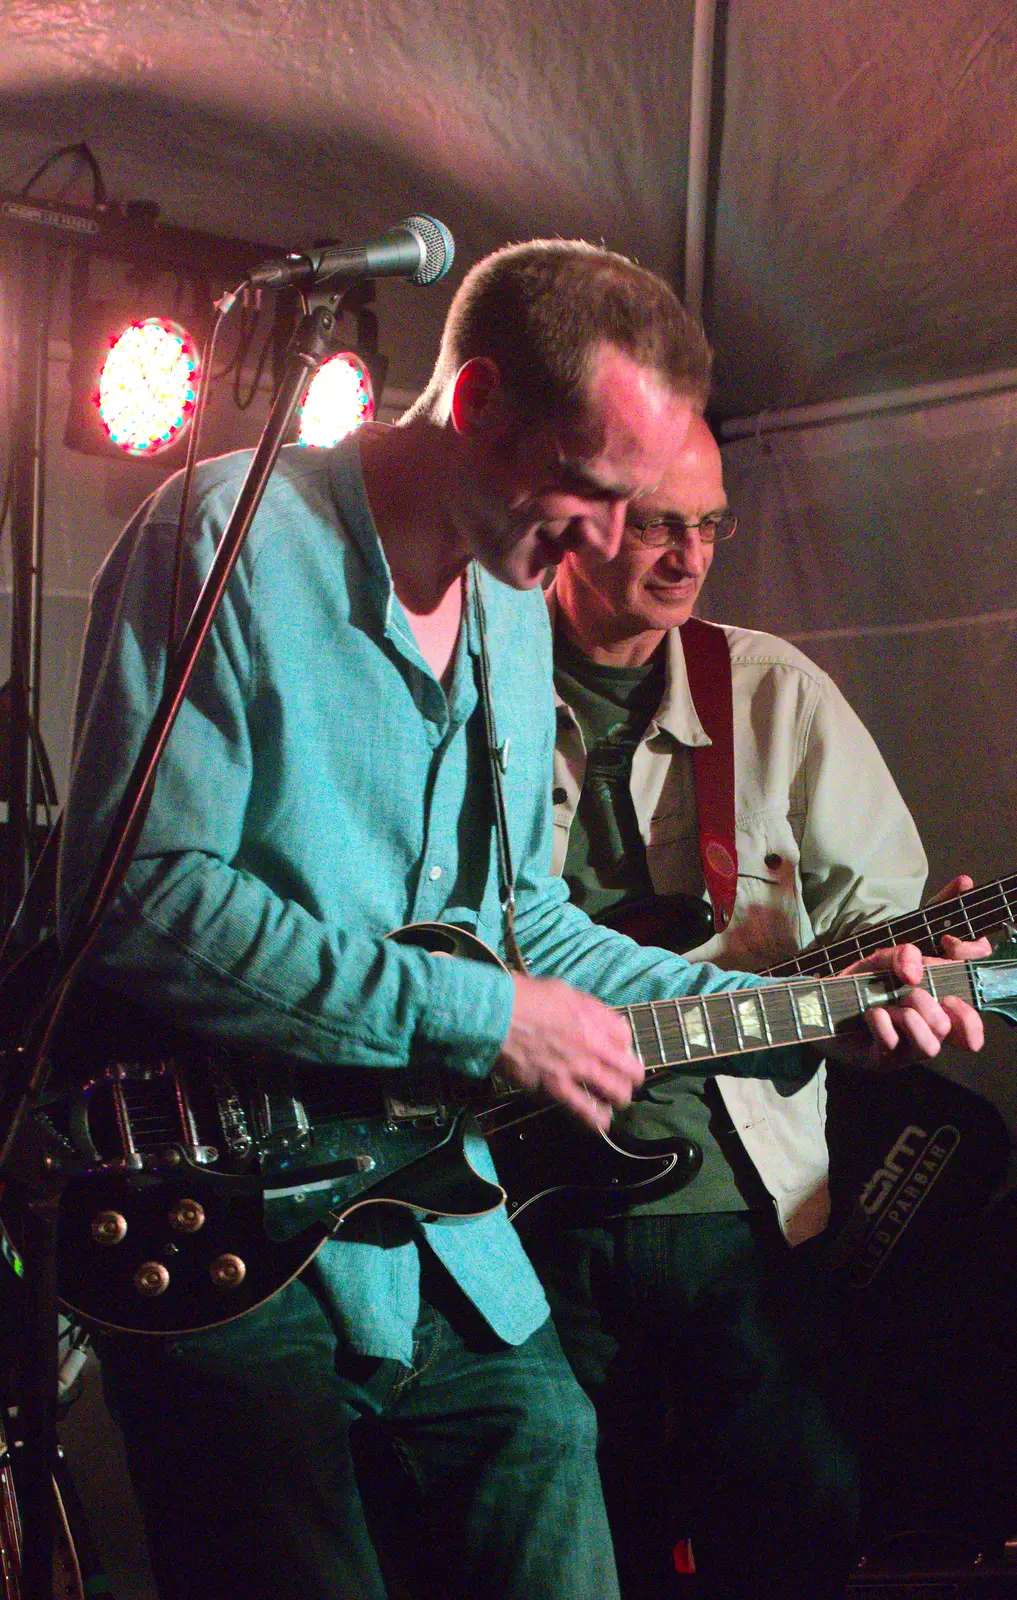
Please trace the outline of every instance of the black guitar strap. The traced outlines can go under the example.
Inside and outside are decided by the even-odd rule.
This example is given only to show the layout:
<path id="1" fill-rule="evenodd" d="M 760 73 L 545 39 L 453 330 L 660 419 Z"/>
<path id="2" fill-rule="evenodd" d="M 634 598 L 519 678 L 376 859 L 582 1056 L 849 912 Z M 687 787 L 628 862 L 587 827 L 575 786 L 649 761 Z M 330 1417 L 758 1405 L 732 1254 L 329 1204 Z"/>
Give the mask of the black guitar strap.
<path id="1" fill-rule="evenodd" d="M 498 742 L 492 697 L 486 619 L 480 570 L 475 561 L 470 568 L 469 588 L 473 596 L 479 643 L 480 696 L 483 707 L 486 746 L 492 794 L 499 881 L 499 893 L 503 923 L 503 939 L 507 963 L 523 975 L 528 971 L 515 935 L 515 880 L 503 784 L 509 753 L 509 740 L 502 744 Z"/>

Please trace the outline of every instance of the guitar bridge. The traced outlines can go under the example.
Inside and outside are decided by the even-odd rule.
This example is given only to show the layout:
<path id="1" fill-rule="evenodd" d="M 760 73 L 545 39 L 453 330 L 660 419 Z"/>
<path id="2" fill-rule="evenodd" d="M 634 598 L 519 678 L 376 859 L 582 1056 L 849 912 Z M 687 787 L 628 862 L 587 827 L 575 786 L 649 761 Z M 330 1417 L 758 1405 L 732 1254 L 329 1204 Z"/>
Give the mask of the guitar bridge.
<path id="1" fill-rule="evenodd" d="M 295 1073 L 282 1066 L 269 1066 L 258 1063 L 255 1068 L 255 1087 L 250 1096 L 250 1108 L 255 1140 L 260 1155 L 286 1155 L 307 1150 L 313 1141 L 310 1121 L 302 1098 L 294 1092 L 297 1081 Z"/>

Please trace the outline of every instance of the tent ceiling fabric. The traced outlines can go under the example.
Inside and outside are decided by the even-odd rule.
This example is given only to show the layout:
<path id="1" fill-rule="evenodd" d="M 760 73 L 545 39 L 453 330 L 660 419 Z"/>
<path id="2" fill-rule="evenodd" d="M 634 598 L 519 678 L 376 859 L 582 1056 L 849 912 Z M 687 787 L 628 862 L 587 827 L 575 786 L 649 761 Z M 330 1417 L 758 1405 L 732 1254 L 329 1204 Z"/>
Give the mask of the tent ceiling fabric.
<path id="1" fill-rule="evenodd" d="M 0 187 L 15 187 L 54 144 L 86 139 L 99 157 L 114 197 L 156 199 L 170 221 L 277 242 L 367 235 L 414 209 L 433 210 L 453 227 L 462 266 L 499 242 L 546 231 L 600 238 L 681 281 L 692 0 L 601 0 L 587 9 L 557 0 L 216 0 L 7 0 L 0 24 Z M 724 72 L 707 308 L 718 357 L 717 409 L 730 416 L 1017 364 L 1017 21 L 1011 0 L 818 0 L 806 7 L 775 0 L 721 0 Z M 445 304 L 444 291 L 415 295 L 387 291 L 385 328 L 397 383 L 423 380 Z"/>
<path id="2" fill-rule="evenodd" d="M 1015 365 L 1017 345 L 1017 14 L 1011 0 L 847 0 L 816 0 L 804 7 L 777 0 L 735 1 L 728 11 L 725 111 L 718 190 L 711 324 L 719 349 L 718 408 L 727 414 L 745 414 Z"/>
<path id="3" fill-rule="evenodd" d="M 598 238 L 673 276 L 682 238 L 692 1 L 644 0 L 639 7 L 602 0 L 590 10 L 545 0 L 538 6 L 499 0 L 317 0 L 159 0 L 158 5 L 130 0 L 15 0 L 3 10 L 1 157 L 9 149 L 0 188 L 22 180 L 41 150 L 84 137 L 99 157 L 112 195 L 155 199 L 171 221 L 294 246 L 321 234 L 350 241 L 369 236 L 412 211 L 431 211 L 449 224 L 458 245 L 453 284 L 472 261 L 506 240 L 550 233 Z M 399 286 L 386 294 L 383 328 L 395 383 L 422 383 L 427 376 L 447 302 L 445 289 L 419 294 Z"/>

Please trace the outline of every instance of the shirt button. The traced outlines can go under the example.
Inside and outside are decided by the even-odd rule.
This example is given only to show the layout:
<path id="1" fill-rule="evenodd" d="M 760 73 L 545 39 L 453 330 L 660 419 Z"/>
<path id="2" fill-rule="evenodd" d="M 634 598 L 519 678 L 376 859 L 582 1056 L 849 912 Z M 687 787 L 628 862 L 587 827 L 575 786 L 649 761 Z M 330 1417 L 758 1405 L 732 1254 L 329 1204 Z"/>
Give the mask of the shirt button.
<path id="1" fill-rule="evenodd" d="M 767 868 L 774 871 L 783 865 L 783 860 L 781 856 L 775 852 L 771 852 L 764 857 L 764 863 Z"/>
<path id="2" fill-rule="evenodd" d="M 442 876 L 443 870 L 440 866 L 436 865 L 430 868 L 428 874 L 429 879 L 434 882 L 438 881 Z"/>
<path id="3" fill-rule="evenodd" d="M 554 805 L 560 805 L 565 803 L 568 798 L 567 790 L 561 786 L 557 786 L 553 789 L 552 796 L 552 801 Z"/>

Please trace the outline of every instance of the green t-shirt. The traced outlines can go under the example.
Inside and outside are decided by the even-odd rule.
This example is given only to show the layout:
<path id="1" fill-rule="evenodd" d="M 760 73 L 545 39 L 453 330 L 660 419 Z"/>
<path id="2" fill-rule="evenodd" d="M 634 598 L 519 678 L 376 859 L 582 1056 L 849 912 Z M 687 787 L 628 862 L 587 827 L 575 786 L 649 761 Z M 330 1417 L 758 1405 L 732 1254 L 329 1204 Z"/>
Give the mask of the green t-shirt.
<path id="1" fill-rule="evenodd" d="M 573 901 L 594 918 L 627 900 L 650 895 L 653 890 L 631 794 L 630 781 L 633 755 L 660 703 L 665 685 L 665 657 L 662 649 L 641 668 L 616 668 L 595 663 L 569 644 L 559 633 L 555 641 L 555 679 L 557 690 L 576 716 L 586 748 L 586 770 L 577 812 L 572 823 L 563 873 Z M 703 1166 L 694 1181 L 678 1193 L 634 1209 L 636 1214 L 691 1214 L 745 1210 L 749 1204 L 718 1141 L 718 1123 L 728 1130 L 729 1120 L 716 1090 L 707 1088 L 706 1077 L 684 1075 L 649 1084 L 625 1117 L 624 1128 L 641 1139 L 670 1139 L 680 1130 L 703 1150 Z M 720 1135 L 741 1166 L 744 1155 L 733 1129 Z"/>
<path id="2" fill-rule="evenodd" d="M 624 901 L 653 893 L 630 789 L 630 774 L 634 753 L 658 707 L 664 690 L 664 660 L 659 651 L 648 664 L 634 668 L 614 668 L 593 662 L 559 637 L 555 645 L 555 678 L 558 691 L 577 717 L 587 751 L 586 773 L 577 813 L 572 825 L 564 874 L 573 902 L 595 918 Z"/>

